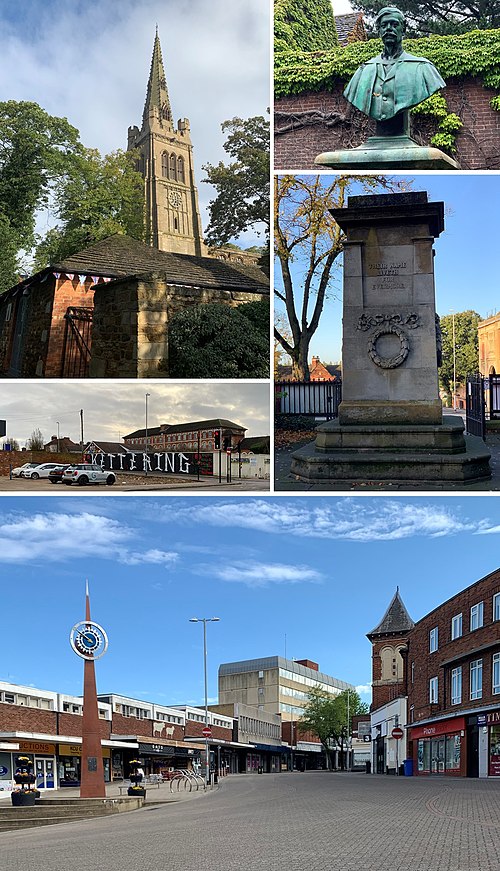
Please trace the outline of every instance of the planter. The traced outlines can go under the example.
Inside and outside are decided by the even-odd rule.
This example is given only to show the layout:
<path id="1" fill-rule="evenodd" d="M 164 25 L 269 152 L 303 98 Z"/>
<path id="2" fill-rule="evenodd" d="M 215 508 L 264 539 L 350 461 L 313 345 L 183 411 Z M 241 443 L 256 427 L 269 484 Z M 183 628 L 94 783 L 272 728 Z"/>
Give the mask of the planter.
<path id="1" fill-rule="evenodd" d="M 129 787 L 127 791 L 128 796 L 137 797 L 146 797 L 146 789 L 142 787 L 137 788 L 135 787 Z"/>
<path id="2" fill-rule="evenodd" d="M 22 792 L 11 792 L 11 799 L 13 807 L 26 806 L 35 806 L 36 795 L 35 791 L 24 791 Z"/>

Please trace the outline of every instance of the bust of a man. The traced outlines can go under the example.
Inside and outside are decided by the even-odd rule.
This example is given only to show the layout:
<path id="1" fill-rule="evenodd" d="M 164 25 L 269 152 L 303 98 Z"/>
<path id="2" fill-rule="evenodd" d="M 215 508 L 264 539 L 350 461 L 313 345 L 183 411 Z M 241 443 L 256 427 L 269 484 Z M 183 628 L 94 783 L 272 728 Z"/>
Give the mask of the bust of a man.
<path id="1" fill-rule="evenodd" d="M 375 22 L 379 36 L 382 40 L 384 47 L 382 53 L 366 62 L 357 70 L 344 91 L 344 97 L 363 113 L 380 122 L 388 121 L 398 114 L 419 104 L 446 84 L 433 64 L 425 58 L 412 55 L 402 50 L 402 41 L 405 30 L 405 20 L 403 15 L 396 7 L 385 7 L 378 13 Z"/>

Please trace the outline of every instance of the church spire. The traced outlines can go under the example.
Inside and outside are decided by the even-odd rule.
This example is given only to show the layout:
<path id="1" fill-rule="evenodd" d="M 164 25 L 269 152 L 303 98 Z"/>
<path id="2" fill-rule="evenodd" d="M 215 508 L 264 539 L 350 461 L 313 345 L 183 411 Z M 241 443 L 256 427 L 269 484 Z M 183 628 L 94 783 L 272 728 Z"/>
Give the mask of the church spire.
<path id="1" fill-rule="evenodd" d="M 166 80 L 162 57 L 160 41 L 158 33 L 158 26 L 156 26 L 156 32 L 155 36 L 152 60 L 143 115 L 143 129 L 147 126 L 150 114 L 155 109 L 160 121 L 165 121 L 172 122 L 172 114 Z"/>

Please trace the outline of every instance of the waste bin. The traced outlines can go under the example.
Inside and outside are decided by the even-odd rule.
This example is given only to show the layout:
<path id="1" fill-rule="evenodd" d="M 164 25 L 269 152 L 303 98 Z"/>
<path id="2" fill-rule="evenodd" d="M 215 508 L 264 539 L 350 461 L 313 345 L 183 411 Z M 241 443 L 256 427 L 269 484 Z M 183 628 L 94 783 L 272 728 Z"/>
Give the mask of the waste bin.
<path id="1" fill-rule="evenodd" d="M 404 772 L 404 776 L 413 776 L 413 759 L 406 759 L 403 764 Z"/>
<path id="2" fill-rule="evenodd" d="M 371 774 L 371 761 L 367 760 L 365 763 L 365 773 L 367 774 Z"/>

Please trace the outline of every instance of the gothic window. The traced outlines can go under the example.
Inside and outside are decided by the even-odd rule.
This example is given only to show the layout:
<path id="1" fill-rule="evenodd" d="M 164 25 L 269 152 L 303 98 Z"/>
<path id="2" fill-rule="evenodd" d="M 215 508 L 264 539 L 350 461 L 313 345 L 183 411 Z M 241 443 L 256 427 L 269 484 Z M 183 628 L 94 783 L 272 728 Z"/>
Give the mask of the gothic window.
<path id="1" fill-rule="evenodd" d="M 168 179 L 169 175 L 169 157 L 167 151 L 162 153 L 161 162 L 162 176 Z"/>
<path id="2" fill-rule="evenodd" d="M 184 162 L 183 158 L 179 155 L 177 162 L 177 177 L 178 181 L 184 182 L 185 180 L 184 167 Z"/>
<path id="3" fill-rule="evenodd" d="M 399 646 L 395 648 L 391 646 L 386 646 L 380 651 L 381 665 L 381 676 L 382 680 L 399 681 L 403 679 L 403 661 L 400 652 L 403 647 Z"/>
<path id="4" fill-rule="evenodd" d="M 170 157 L 170 178 L 174 180 L 176 180 L 177 176 L 176 167 L 176 158 L 175 154 L 171 154 Z"/>

